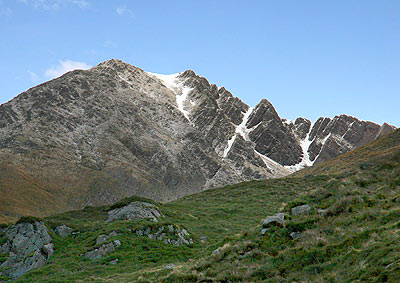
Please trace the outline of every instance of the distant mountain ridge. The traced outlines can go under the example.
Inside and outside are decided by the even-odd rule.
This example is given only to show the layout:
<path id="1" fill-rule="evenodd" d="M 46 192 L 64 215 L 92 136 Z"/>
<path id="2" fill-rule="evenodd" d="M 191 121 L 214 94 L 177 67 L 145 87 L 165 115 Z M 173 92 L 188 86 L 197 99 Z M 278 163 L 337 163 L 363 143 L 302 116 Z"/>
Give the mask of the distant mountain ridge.
<path id="1" fill-rule="evenodd" d="M 161 75 L 149 73 L 118 60 L 113 59 L 104 62 L 87 71 L 77 70 L 30 89 L 0 107 L 0 192 L 2 196 L 0 210 L 0 221 L 14 219 L 22 214 L 47 215 L 51 213 L 95 205 L 109 204 L 128 196 L 139 195 L 162 201 L 174 199 L 209 188 L 244 181 L 285 176 L 303 167 L 322 162 L 370 142 L 396 128 L 386 124 L 381 126 L 344 115 L 318 119 L 315 124 L 304 118 L 298 118 L 294 122 L 281 119 L 271 103 L 264 99 L 252 109 L 224 88 L 220 88 L 189 70 L 175 75 Z"/>

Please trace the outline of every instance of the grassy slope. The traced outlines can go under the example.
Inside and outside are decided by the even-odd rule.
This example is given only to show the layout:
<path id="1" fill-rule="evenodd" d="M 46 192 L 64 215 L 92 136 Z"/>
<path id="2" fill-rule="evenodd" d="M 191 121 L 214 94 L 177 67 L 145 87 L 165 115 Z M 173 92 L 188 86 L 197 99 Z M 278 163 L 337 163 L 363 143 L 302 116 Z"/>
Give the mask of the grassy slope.
<path id="1" fill-rule="evenodd" d="M 124 221 L 108 224 L 104 223 L 108 207 L 93 208 L 57 215 L 46 219 L 47 225 L 67 224 L 82 232 L 75 237 L 61 238 L 53 234 L 56 251 L 49 264 L 25 275 L 20 281 L 60 282 L 83 281 L 91 280 L 100 282 L 151 281 L 179 282 L 198 281 L 269 281 L 273 282 L 302 281 L 310 282 L 385 281 L 398 282 L 400 278 L 400 159 L 400 130 L 372 144 L 322 165 L 297 174 L 306 176 L 245 183 L 210 190 L 159 206 L 165 215 L 162 222 L 175 224 L 186 227 L 197 240 L 192 247 L 175 247 L 145 238 L 136 237 L 130 230 L 149 223 L 142 222 Z M 78 256 L 94 245 L 96 236 L 116 230 L 123 245 L 113 253 L 93 262 Z M 262 219 L 282 210 L 289 211 L 290 207 L 307 202 L 312 208 L 312 214 L 296 217 L 290 216 L 285 227 L 275 227 L 262 236 L 260 232 Z M 290 232 L 301 232 L 301 239 L 293 240 L 290 236 Z M 173 270 L 163 268 L 167 263 L 174 263 L 177 267 Z M 327 216 L 321 216 L 316 209 L 327 209 Z M 118 265 L 108 265 L 109 260 L 119 258 Z M 218 247 L 223 247 L 217 254 L 210 255 Z M 206 235 L 207 241 L 199 240 Z M 324 171 L 327 176 L 318 176 Z"/>

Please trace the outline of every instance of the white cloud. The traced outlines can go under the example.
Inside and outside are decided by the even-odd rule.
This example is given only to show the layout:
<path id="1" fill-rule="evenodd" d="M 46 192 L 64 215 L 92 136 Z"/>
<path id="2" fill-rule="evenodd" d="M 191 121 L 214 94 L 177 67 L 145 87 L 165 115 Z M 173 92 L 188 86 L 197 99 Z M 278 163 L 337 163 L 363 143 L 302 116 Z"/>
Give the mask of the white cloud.
<path id="1" fill-rule="evenodd" d="M 8 17 L 12 15 L 12 11 L 11 8 L 7 7 L 4 6 L 1 0 L 0 3 L 0 16 L 3 16 Z"/>
<path id="2" fill-rule="evenodd" d="M 122 7 L 117 7 L 116 9 L 116 13 L 121 16 L 125 15 L 129 15 L 132 16 L 133 14 L 133 12 L 131 10 L 124 6 L 120 6 Z"/>
<path id="3" fill-rule="evenodd" d="M 39 76 L 34 72 L 33 72 L 29 70 L 27 71 L 29 75 L 32 82 L 35 83 L 39 82 L 40 80 Z"/>
<path id="4" fill-rule="evenodd" d="M 45 76 L 49 78 L 55 78 L 60 76 L 70 71 L 78 69 L 82 69 L 85 70 L 91 68 L 91 66 L 84 62 L 77 62 L 69 60 L 59 60 L 59 65 L 55 67 L 48 68 L 45 72 Z"/>
<path id="5" fill-rule="evenodd" d="M 68 5 L 74 5 L 80 8 L 86 8 L 89 6 L 89 2 L 86 0 L 17 0 L 20 2 L 27 5 L 31 5 L 35 8 L 47 10 L 57 10 Z"/>
<path id="6" fill-rule="evenodd" d="M 115 42 L 110 40 L 106 40 L 104 43 L 104 47 L 109 48 L 117 48 L 119 46 L 118 43 Z"/>
<path id="7" fill-rule="evenodd" d="M 89 2 L 88 2 L 85 0 L 72 0 L 72 3 L 76 5 L 81 8 L 87 8 L 89 6 Z"/>

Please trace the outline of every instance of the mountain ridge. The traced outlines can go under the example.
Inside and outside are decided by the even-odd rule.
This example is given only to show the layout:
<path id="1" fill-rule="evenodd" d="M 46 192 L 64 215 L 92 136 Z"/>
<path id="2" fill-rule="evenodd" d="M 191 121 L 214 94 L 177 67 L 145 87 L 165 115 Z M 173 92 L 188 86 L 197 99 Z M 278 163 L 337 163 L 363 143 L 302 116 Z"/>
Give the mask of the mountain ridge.
<path id="1" fill-rule="evenodd" d="M 314 163 L 321 162 L 368 142 L 378 135 L 391 130 L 390 126 L 382 127 L 371 122 L 363 122 L 349 116 L 340 116 L 318 120 L 318 129 L 311 126 L 311 121 L 299 117 L 294 123 L 281 119 L 272 104 L 266 98 L 252 109 L 223 87 L 218 87 L 190 70 L 173 75 L 159 75 L 148 72 L 112 58 L 88 70 L 76 70 L 26 91 L 7 103 L 0 105 L 0 149 L 1 167 L 5 173 L 0 176 L 0 183 L 10 183 L 0 187 L 4 196 L 0 220 L 14 219 L 30 211 L 37 216 L 45 216 L 49 213 L 81 208 L 85 206 L 109 204 L 132 195 L 138 195 L 162 201 L 174 199 L 210 188 L 238 182 L 284 176 L 309 164 L 303 160 L 308 158 Z M 22 184 L 16 184 L 7 178 L 9 168 L 15 168 L 24 174 L 29 182 L 23 185 L 27 199 L 14 199 L 13 191 L 22 189 Z M 28 200 L 35 198 L 38 186 L 48 193 L 39 204 Z M 303 139 L 311 135 L 314 139 L 308 142 L 307 153 Z M 42 213 L 36 208 L 38 204 L 43 206 Z M 46 199 L 51 200 L 52 204 L 46 204 Z"/>

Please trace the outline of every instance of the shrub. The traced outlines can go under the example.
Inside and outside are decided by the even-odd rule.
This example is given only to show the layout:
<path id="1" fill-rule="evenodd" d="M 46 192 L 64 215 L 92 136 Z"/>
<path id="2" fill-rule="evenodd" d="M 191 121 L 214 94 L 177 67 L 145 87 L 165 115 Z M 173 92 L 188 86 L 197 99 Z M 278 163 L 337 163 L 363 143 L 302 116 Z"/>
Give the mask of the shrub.
<path id="1" fill-rule="evenodd" d="M 344 213 L 352 212 L 353 210 L 353 205 L 357 204 L 362 202 L 361 198 L 357 196 L 349 196 L 339 200 L 331 206 L 328 210 L 326 215 L 329 216 L 335 216 Z"/>
<path id="2" fill-rule="evenodd" d="M 37 217 L 31 216 L 22 216 L 16 223 L 16 224 L 23 223 L 30 223 L 32 224 L 36 222 L 40 222 L 43 220 Z"/>
<path id="3" fill-rule="evenodd" d="M 135 201 L 151 203 L 156 205 L 160 205 L 154 201 L 153 200 L 142 197 L 137 196 L 133 196 L 131 197 L 125 198 L 118 202 L 110 206 L 107 210 L 111 210 L 123 207 L 130 204 L 131 202 L 135 202 Z"/>

